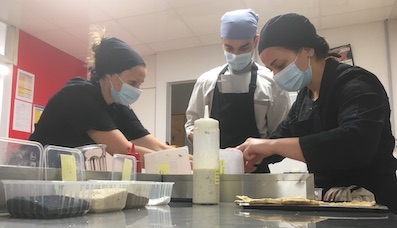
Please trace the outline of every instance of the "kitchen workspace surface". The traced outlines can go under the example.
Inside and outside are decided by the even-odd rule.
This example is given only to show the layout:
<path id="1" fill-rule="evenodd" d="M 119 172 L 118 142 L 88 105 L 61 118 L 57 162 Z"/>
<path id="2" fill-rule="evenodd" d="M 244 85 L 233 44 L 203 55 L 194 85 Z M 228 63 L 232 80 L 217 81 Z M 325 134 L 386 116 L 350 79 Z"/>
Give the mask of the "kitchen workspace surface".
<path id="1" fill-rule="evenodd" d="M 15 228 L 24 227 L 118 227 L 318 227 L 326 228 L 331 227 L 397 227 L 397 216 L 386 212 L 350 212 L 336 211 L 332 212 L 322 211 L 278 210 L 271 210 L 249 209 L 237 206 L 233 203 L 221 203 L 217 205 L 197 205 L 186 202 L 172 202 L 168 205 L 156 206 L 146 206 L 145 208 L 124 210 L 118 212 L 98 214 L 87 214 L 83 216 L 71 218 L 42 220 L 34 219 L 18 219 L 12 218 L 7 214 L 0 215 L 0 227 L 11 227 Z"/>

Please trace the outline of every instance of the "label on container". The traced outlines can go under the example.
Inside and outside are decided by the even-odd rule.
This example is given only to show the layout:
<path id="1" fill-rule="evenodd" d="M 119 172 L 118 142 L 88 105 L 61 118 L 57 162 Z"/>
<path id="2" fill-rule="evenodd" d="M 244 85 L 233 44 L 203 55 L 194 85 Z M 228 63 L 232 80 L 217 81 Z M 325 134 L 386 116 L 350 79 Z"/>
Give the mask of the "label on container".
<path id="1" fill-rule="evenodd" d="M 170 174 L 170 167 L 168 163 L 161 163 L 163 164 L 159 164 L 157 167 L 158 173 L 161 174 Z"/>
<path id="2" fill-rule="evenodd" d="M 220 166 L 219 171 L 220 174 L 224 174 L 225 170 L 225 161 L 223 160 L 219 160 L 219 168 Z"/>
<path id="3" fill-rule="evenodd" d="M 122 170 L 122 176 L 121 180 L 128 181 L 132 180 L 131 179 L 131 171 L 133 167 L 133 163 L 132 160 L 124 158 Z"/>
<path id="4" fill-rule="evenodd" d="M 62 180 L 65 181 L 77 181 L 76 166 L 76 161 L 74 156 L 72 155 L 64 154 L 60 154 L 61 162 L 61 166 Z"/>
<path id="5" fill-rule="evenodd" d="M 214 182 L 216 185 L 220 184 L 220 170 L 219 169 L 215 169 L 214 172 Z"/>

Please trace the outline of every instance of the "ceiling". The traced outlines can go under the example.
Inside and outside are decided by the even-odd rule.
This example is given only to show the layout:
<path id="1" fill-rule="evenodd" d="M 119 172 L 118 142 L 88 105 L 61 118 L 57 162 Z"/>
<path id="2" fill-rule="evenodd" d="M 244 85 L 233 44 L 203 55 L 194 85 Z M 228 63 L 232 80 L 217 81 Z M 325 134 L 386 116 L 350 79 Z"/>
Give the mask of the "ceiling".
<path id="1" fill-rule="evenodd" d="M 397 0 L 0 0 L 0 20 L 12 25 L 73 56 L 84 61 L 88 55 L 90 25 L 97 25 L 106 28 L 108 35 L 117 37 L 129 43 L 138 52 L 143 56 L 153 55 L 160 52 L 220 43 L 219 32 L 221 16 L 227 11 L 245 8 L 251 8 L 260 16 L 259 27 L 260 29 L 268 19 L 281 13 L 294 12 L 307 16 L 318 29 L 323 29 L 397 18 Z"/>

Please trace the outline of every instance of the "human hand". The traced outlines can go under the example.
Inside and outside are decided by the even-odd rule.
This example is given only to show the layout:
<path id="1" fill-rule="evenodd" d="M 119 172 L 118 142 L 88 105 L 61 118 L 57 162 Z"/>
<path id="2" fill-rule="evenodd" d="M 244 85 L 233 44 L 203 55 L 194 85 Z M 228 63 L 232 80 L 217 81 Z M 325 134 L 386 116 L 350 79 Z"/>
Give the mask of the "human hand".
<path id="1" fill-rule="evenodd" d="M 272 140 L 265 139 L 249 138 L 243 143 L 235 148 L 241 151 L 242 151 L 244 159 L 245 167 L 245 171 L 248 172 L 252 172 L 256 170 L 256 169 L 255 165 L 261 163 L 262 160 L 267 157 L 273 155 L 272 151 L 271 150 L 270 151 L 271 147 Z"/>

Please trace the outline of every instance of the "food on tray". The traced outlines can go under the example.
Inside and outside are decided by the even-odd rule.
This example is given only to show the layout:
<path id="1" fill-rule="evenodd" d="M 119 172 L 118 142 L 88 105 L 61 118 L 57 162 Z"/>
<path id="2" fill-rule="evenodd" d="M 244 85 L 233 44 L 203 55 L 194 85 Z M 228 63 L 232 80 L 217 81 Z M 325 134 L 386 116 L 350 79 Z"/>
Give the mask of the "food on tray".
<path id="1" fill-rule="evenodd" d="M 114 211 L 122 210 L 125 206 L 128 192 L 127 193 L 126 189 L 120 188 L 105 188 L 101 189 L 94 189 L 92 193 L 91 206 L 89 210 L 90 213 L 100 213 Z"/>
<path id="2" fill-rule="evenodd" d="M 132 208 L 136 208 L 143 207 L 147 205 L 149 201 L 149 198 L 147 197 L 139 196 L 132 193 L 128 193 L 127 198 L 127 200 L 125 208 L 127 209 Z"/>
<path id="3" fill-rule="evenodd" d="M 254 199 L 247 196 L 243 196 L 237 195 L 236 198 L 239 198 L 234 202 L 239 203 L 247 203 L 251 205 L 260 204 L 267 204 L 290 205 L 311 205 L 318 206 L 322 205 L 326 206 L 345 207 L 371 207 L 376 205 L 376 201 L 359 201 L 355 200 L 348 202 L 326 202 L 314 200 L 307 199 L 303 197 L 298 196 L 292 197 L 270 198 L 268 198 Z"/>
<path id="4" fill-rule="evenodd" d="M 30 196 L 29 198 L 21 197 L 15 197 L 7 200 L 7 210 L 12 216 L 22 218 L 39 218 L 43 219 L 62 218 L 82 215 L 86 213 L 91 205 L 86 200 L 78 199 L 61 195 L 44 195 L 42 196 Z"/>
<path id="5" fill-rule="evenodd" d="M 315 200 L 310 200 L 299 196 L 293 197 L 270 198 L 253 199 L 247 196 L 241 196 L 237 195 L 236 197 L 240 200 L 236 200 L 235 202 L 240 203 L 261 204 L 272 204 L 293 205 L 319 205 L 323 202 Z"/>

